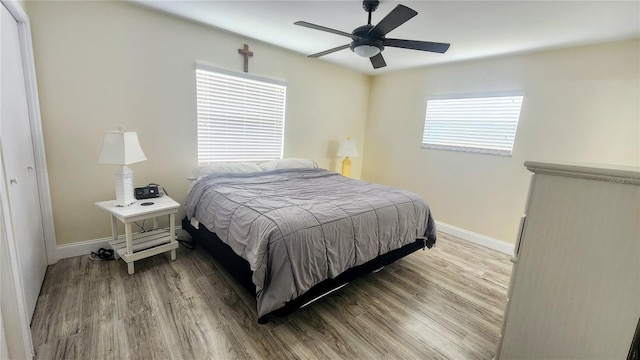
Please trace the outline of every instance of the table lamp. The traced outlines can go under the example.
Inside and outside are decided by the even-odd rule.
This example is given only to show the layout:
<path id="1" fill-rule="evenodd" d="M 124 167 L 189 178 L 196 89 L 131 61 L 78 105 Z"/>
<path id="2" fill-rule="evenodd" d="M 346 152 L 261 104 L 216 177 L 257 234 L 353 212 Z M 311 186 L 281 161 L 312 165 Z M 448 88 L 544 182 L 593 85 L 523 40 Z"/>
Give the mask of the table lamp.
<path id="1" fill-rule="evenodd" d="M 133 204 L 136 200 L 134 196 L 133 179 L 133 173 L 126 165 L 146 160 L 146 158 L 140 146 L 136 132 L 124 132 L 124 128 L 120 127 L 118 131 L 106 131 L 104 135 L 104 139 L 101 153 L 97 164 L 121 165 L 119 171 L 115 173 L 116 189 L 116 206 L 123 207 Z"/>
<path id="2" fill-rule="evenodd" d="M 342 175 L 347 177 L 351 177 L 351 161 L 348 157 L 357 157 L 359 156 L 357 152 L 356 147 L 355 141 L 349 137 L 345 140 L 341 141 L 341 143 L 337 155 L 339 157 L 345 157 L 342 164 Z"/>

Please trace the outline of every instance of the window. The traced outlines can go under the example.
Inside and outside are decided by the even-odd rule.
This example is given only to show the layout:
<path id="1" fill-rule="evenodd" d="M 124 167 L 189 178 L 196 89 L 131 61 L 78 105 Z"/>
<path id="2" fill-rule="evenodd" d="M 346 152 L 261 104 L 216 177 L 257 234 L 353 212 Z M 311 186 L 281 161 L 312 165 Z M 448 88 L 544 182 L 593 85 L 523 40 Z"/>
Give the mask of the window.
<path id="1" fill-rule="evenodd" d="M 199 164 L 228 161 L 262 161 L 282 158 L 285 113 L 286 85 L 280 82 L 244 75 L 236 74 L 202 65 L 196 65 L 198 160 Z"/>
<path id="2" fill-rule="evenodd" d="M 422 144 L 422 148 L 430 148 L 459 151 L 475 152 L 511 156 L 523 99 L 522 93 L 511 92 L 509 93 L 499 93 L 483 94 L 476 96 L 446 96 L 430 98 L 427 103 Z"/>

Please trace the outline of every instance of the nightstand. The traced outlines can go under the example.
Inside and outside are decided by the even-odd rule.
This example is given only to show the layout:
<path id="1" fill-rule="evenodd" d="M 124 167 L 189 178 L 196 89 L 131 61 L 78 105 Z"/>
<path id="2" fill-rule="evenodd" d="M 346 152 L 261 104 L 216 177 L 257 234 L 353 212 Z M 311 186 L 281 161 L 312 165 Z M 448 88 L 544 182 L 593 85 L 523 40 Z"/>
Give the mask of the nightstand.
<path id="1" fill-rule="evenodd" d="M 167 195 L 157 198 L 138 200 L 134 204 L 124 207 L 115 207 L 115 200 L 96 202 L 97 207 L 108 212 L 111 216 L 112 239 L 109 243 L 114 250 L 115 259 L 121 258 L 128 264 L 128 273 L 133 274 L 135 261 L 165 252 L 171 252 L 171 260 L 175 260 L 178 244 L 175 238 L 175 215 L 180 205 Z M 153 230 L 137 233 L 132 233 L 132 223 L 142 221 L 148 219 L 153 219 Z M 157 217 L 168 215 L 170 227 L 168 231 L 164 229 L 158 229 Z M 117 220 L 125 225 L 125 235 L 117 235 Z M 141 204 L 150 202 L 154 204 L 145 206 Z"/>

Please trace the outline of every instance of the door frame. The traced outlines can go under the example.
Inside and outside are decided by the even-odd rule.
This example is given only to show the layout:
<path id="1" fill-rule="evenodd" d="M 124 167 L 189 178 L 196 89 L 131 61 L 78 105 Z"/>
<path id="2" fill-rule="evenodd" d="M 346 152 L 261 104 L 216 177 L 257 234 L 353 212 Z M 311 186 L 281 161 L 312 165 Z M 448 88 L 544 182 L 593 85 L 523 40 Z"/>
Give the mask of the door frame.
<path id="1" fill-rule="evenodd" d="M 40 200 L 47 259 L 49 265 L 55 264 L 58 260 L 57 248 L 49 181 L 45 152 L 38 93 L 32 39 L 30 27 L 30 21 L 24 9 L 16 1 L 8 0 L 0 0 L 0 1 L 17 21 L 19 34 L 23 65 L 31 132 L 33 144 L 38 187 Z"/>
<path id="2" fill-rule="evenodd" d="M 1 298 L 2 324 L 5 330 L 11 328 L 11 332 L 5 332 L 9 353 L 12 358 L 33 358 L 34 352 L 30 328 L 30 319 L 27 315 L 26 305 L 18 261 L 15 237 L 13 230 L 4 165 L 0 158 L 0 211 L 3 223 L 0 227 L 0 267 L 3 271 L 3 279 L 0 289 Z M 25 81 L 30 126 L 33 144 L 39 197 L 42 216 L 47 263 L 51 265 L 57 262 L 58 258 L 52 207 L 39 104 L 30 22 L 22 4 L 16 1 L 6 0 L 0 0 L 0 2 L 17 21 L 20 45 Z M 3 135 L 0 130 L 0 143 Z"/>

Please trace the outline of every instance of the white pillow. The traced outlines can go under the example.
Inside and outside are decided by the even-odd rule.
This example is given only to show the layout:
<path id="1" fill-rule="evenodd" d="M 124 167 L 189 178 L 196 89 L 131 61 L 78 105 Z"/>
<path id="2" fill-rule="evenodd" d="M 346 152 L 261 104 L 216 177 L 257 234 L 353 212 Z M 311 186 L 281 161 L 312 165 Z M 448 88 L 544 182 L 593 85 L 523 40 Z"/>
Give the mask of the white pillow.
<path id="1" fill-rule="evenodd" d="M 306 159 L 294 158 L 287 158 L 283 159 L 280 159 L 268 161 L 258 165 L 264 171 L 279 169 L 307 168 L 317 168 L 318 166 L 314 161 Z"/>
<path id="2" fill-rule="evenodd" d="M 215 173 L 242 173 L 261 172 L 262 170 L 257 164 L 248 162 L 221 162 L 196 167 L 192 173 L 191 177 L 187 178 L 190 180 L 197 180 L 207 175 Z"/>

